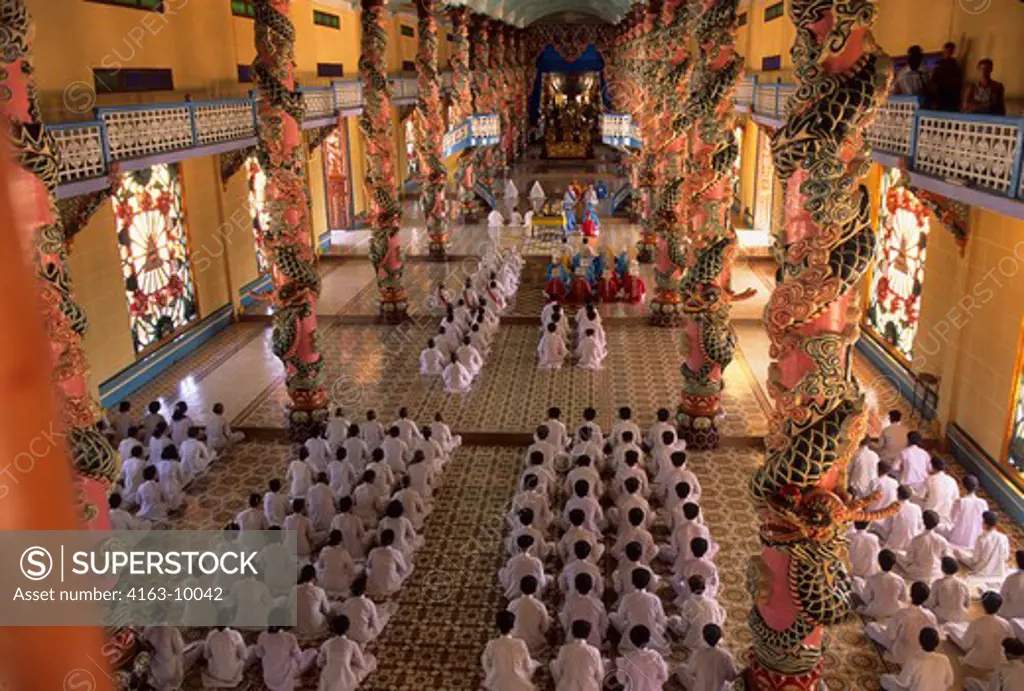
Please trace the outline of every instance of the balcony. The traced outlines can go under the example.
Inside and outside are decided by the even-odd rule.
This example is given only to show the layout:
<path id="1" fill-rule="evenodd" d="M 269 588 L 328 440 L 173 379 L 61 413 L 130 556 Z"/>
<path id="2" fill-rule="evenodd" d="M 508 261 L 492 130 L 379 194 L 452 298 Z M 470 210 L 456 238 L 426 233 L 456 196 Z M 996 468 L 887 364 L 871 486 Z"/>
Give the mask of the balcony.
<path id="1" fill-rule="evenodd" d="M 1024 219 L 1024 180 L 1021 175 L 1024 162 L 1024 118 L 960 114 L 925 110 L 916 96 L 892 96 L 876 115 L 865 136 L 872 147 L 872 158 L 885 166 L 903 166 L 911 172 L 912 184 L 969 204 L 986 207 L 1003 214 Z M 788 114 L 787 101 L 796 88 L 794 84 L 761 82 L 753 75 L 741 79 L 734 98 L 737 111 L 751 114 L 755 120 L 772 127 L 782 126 Z"/>
<path id="2" fill-rule="evenodd" d="M 98 108 L 92 121 L 48 125 L 47 129 L 53 134 L 60 163 L 58 197 L 65 198 L 88 193 L 108 187 L 107 177 L 112 170 L 129 171 L 164 163 L 220 153 L 255 145 L 258 91 L 252 91 L 249 98 Z M 359 115 L 364 103 L 362 85 L 359 81 L 337 81 L 325 87 L 302 87 L 298 88 L 304 111 L 303 130 L 333 125 L 340 116 Z M 416 103 L 418 92 L 416 78 L 399 77 L 390 79 L 393 104 L 407 105 Z"/>

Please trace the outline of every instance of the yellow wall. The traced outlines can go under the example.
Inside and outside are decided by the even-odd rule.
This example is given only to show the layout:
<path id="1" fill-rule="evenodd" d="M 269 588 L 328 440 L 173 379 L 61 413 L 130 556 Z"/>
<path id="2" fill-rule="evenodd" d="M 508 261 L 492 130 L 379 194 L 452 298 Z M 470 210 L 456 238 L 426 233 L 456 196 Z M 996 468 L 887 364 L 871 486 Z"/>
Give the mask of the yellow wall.
<path id="1" fill-rule="evenodd" d="M 312 208 L 312 239 L 313 247 L 317 247 L 318 237 L 329 230 L 327 220 L 324 171 L 323 166 L 323 151 L 322 146 L 317 146 L 309 155 L 307 162 L 307 171 L 308 187 Z"/>
<path id="2" fill-rule="evenodd" d="M 210 239 L 206 247 L 200 246 L 193 249 L 194 262 L 198 269 L 213 270 L 220 254 L 224 254 L 232 288 L 231 300 L 237 306 L 239 298 L 239 289 L 258 278 L 258 270 L 251 224 L 251 215 L 249 207 L 247 173 L 244 166 L 225 183 L 218 186 L 220 193 L 221 224 L 217 231 L 217 237 Z M 208 258 L 211 267 L 206 269 L 204 260 L 196 257 L 197 252 Z"/>
<path id="3" fill-rule="evenodd" d="M 204 246 L 212 255 L 217 252 L 219 231 L 222 225 L 219 169 L 216 156 L 186 160 L 179 164 L 182 177 L 185 209 L 190 245 L 193 254 Z M 205 317 L 231 301 L 227 272 L 223 255 L 218 253 L 208 266 L 193 266 L 193 278 L 198 293 L 199 317 Z"/>
<path id="4" fill-rule="evenodd" d="M 744 215 L 753 213 L 755 181 L 756 177 L 756 164 L 759 128 L 751 118 L 743 118 L 740 122 L 744 128 L 741 155 L 740 186 L 740 199 L 741 209 Z"/>

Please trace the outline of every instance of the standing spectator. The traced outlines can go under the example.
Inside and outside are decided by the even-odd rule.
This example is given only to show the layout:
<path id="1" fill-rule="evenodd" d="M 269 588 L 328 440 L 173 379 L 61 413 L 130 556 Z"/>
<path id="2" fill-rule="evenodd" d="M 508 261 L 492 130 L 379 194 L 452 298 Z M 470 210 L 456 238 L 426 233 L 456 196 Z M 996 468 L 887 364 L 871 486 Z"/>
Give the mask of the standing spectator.
<path id="1" fill-rule="evenodd" d="M 963 87 L 963 73 L 955 56 L 957 45 L 951 41 L 944 44 L 942 57 L 934 68 L 930 76 L 931 93 L 928 107 L 936 110 L 953 112 L 958 110 Z"/>
<path id="2" fill-rule="evenodd" d="M 1000 82 L 992 80 L 991 77 L 994 67 L 993 61 L 987 57 L 978 62 L 978 70 L 980 77 L 977 81 L 969 84 L 964 93 L 962 108 L 965 113 L 996 115 L 1006 115 L 1006 110 L 1004 96 L 1004 85 Z"/>
<path id="3" fill-rule="evenodd" d="M 893 92 L 894 95 L 928 96 L 928 76 L 923 67 L 923 49 L 918 45 L 909 47 L 907 57 L 908 63 L 896 76 Z"/>

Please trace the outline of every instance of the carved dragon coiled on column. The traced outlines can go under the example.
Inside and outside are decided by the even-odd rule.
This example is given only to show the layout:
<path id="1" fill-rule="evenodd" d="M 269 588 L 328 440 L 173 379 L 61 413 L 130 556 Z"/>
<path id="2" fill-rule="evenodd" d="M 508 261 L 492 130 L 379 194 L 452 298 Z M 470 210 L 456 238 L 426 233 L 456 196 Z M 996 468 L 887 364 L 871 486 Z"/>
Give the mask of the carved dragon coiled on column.
<path id="1" fill-rule="evenodd" d="M 321 287 L 310 237 L 310 205 L 304 169 L 305 151 L 302 145 L 301 124 L 304 113 L 300 94 L 295 91 L 294 66 L 294 27 L 289 19 L 290 0 L 258 0 L 254 3 L 256 59 L 253 64 L 253 72 L 260 91 L 257 105 L 259 144 L 257 154 L 261 166 L 267 177 L 267 227 L 264 231 L 264 245 L 273 264 L 272 273 L 275 289 L 272 344 L 275 355 L 281 359 L 286 369 L 286 384 L 291 402 L 288 416 L 292 435 L 300 440 L 317 433 L 326 420 L 327 395 L 323 383 L 322 360 L 316 323 L 316 303 Z"/>
<path id="2" fill-rule="evenodd" d="M 358 124 L 365 140 L 367 165 L 365 183 L 369 195 L 373 232 L 369 252 L 371 262 L 376 272 L 381 316 L 387 321 L 400 321 L 405 318 L 408 306 L 407 296 L 402 282 L 404 274 L 404 260 L 399 238 L 401 211 L 398 199 L 391 126 L 391 108 L 390 89 L 386 69 L 387 32 L 384 26 L 383 0 L 362 0 L 362 48 L 359 63 L 360 75 L 363 81 L 364 108 Z"/>
<path id="3" fill-rule="evenodd" d="M 448 243 L 448 224 L 445 195 L 448 175 L 443 156 L 444 127 L 441 106 L 438 64 L 438 31 L 436 15 L 438 0 L 417 0 L 419 49 L 417 60 L 419 96 L 415 115 L 419 142 L 418 152 L 424 176 L 420 198 L 426 219 L 430 257 L 443 260 L 446 256 Z"/>
<path id="4" fill-rule="evenodd" d="M 453 128 L 461 124 L 473 111 L 473 94 L 471 88 L 469 27 L 468 29 L 469 11 L 464 5 L 451 9 L 452 35 L 450 62 L 452 73 L 452 103 L 449 127 Z M 472 218 L 474 209 L 474 171 L 472 165 L 472 155 L 470 151 L 464 151 L 459 156 L 456 175 L 456 184 L 461 204 L 460 213 L 468 221 Z"/>
<path id="5" fill-rule="evenodd" d="M 491 21 L 483 15 L 474 15 L 470 44 L 470 67 L 472 78 L 473 110 L 475 114 L 492 114 L 497 112 L 495 108 L 495 95 L 491 79 L 490 62 L 490 49 Z M 472 150 L 476 182 L 493 191 L 494 187 L 493 174 L 493 158 L 490 152 L 490 147 L 478 147 Z"/>
<path id="6" fill-rule="evenodd" d="M 875 513 L 864 510 L 872 500 L 850 501 L 845 492 L 845 467 L 866 428 L 863 396 L 851 370 L 851 348 L 858 337 L 859 307 L 854 289 L 871 262 L 875 240 L 870 224 L 867 190 L 856 182 L 866 169 L 867 149 L 860 134 L 887 95 L 891 69 L 888 59 L 876 48 L 870 29 L 877 14 L 872 0 L 792 0 L 789 11 L 798 34 L 792 51 L 799 89 L 788 103 L 788 122 L 772 136 L 776 170 L 786 189 L 786 218 L 780 241 L 783 251 L 782 281 L 771 296 L 764 318 L 772 344 L 768 389 L 776 404 L 766 445 L 765 463 L 753 476 L 749 490 L 762 513 L 761 538 L 766 551 L 761 559 L 759 597 L 749 619 L 754 636 L 754 654 L 746 683 L 756 689 L 816 689 L 822 672 L 823 627 L 839 623 L 849 614 L 851 588 L 844 560 L 848 523 L 890 516 L 894 507 Z"/>

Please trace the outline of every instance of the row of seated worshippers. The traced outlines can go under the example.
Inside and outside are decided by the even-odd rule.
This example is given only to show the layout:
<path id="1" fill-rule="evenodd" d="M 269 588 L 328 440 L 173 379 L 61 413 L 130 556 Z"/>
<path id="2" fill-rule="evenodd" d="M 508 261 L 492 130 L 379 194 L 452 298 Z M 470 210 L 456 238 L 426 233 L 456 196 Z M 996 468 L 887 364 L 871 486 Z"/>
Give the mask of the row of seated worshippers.
<path id="1" fill-rule="evenodd" d="M 557 251 L 553 253 L 546 272 L 545 285 L 545 294 L 548 298 L 573 302 L 578 304 L 593 301 L 611 302 L 620 301 L 638 303 L 643 300 L 646 289 L 640 274 L 640 268 L 633 249 L 614 255 L 609 247 L 600 252 L 591 242 L 590 238 L 584 237 L 578 251 L 566 235 Z"/>
<path id="2" fill-rule="evenodd" d="M 376 659 L 363 648 L 381 633 L 397 609 L 394 598 L 412 571 L 414 553 L 424 542 L 419 533 L 432 507 L 432 495 L 440 485 L 442 469 L 462 442 L 437 415 L 434 424 L 420 428 L 403 408 L 387 429 L 370 410 L 361 424 L 352 423 L 336 408 L 324 435 L 306 440 L 287 467 L 285 479 L 271 478 L 265 494 L 251 493 L 248 504 L 223 531 L 229 539 L 245 539 L 246 531 L 295 531 L 299 561 L 273 541 L 262 550 L 259 558 L 266 566 L 265 581 L 248 578 L 232 583 L 222 603 L 196 602 L 185 620 L 214 620 L 219 623 L 204 639 L 186 646 L 177 627 L 150 627 L 143 636 L 153 654 L 148 683 L 157 690 L 177 689 L 192 666 L 200 662 L 204 688 L 238 688 L 248 667 L 260 662 L 265 686 L 275 691 L 292 691 L 306 673 L 318 666 L 320 691 L 351 691 L 376 669 Z M 289 614 L 280 610 L 290 592 L 294 596 L 296 625 L 293 629 L 267 624 L 284 622 Z M 264 629 L 252 645 L 246 645 L 240 630 Z"/>
<path id="3" fill-rule="evenodd" d="M 718 550 L 700 513 L 701 484 L 686 464 L 685 442 L 677 438 L 667 410 L 658 411 L 658 419 L 644 436 L 632 419 L 632 410 L 624 407 L 607 437 L 595 421 L 597 412 L 588 408 L 576 433 L 570 437 L 556 407 L 536 432 L 507 519 L 510 531 L 505 543 L 509 558 L 498 577 L 509 605 L 497 617 L 500 637 L 490 642 L 481 658 L 489 691 L 530 691 L 540 656 L 552 657 L 549 667 L 557 691 L 601 689 L 610 678 L 627 691 L 661 690 L 672 674 L 688 689 L 720 691 L 739 676 L 739 668 L 730 653 L 718 647 L 727 613 L 715 600 L 720 580 L 713 559 Z M 670 651 L 672 637 L 691 653 L 688 661 L 671 671 L 663 656 Z M 678 615 L 666 615 L 661 592 L 671 599 Z M 665 580 L 653 571 L 658 560 L 670 565 Z M 651 531 L 659 527 L 670 536 L 660 547 Z M 555 618 L 541 597 L 558 604 Z M 603 575 L 615 563 L 609 583 Z M 605 601 L 614 602 L 609 613 Z"/>
<path id="4" fill-rule="evenodd" d="M 429 340 L 420 355 L 420 371 L 423 376 L 441 376 L 446 394 L 468 394 L 473 382 L 480 374 L 498 328 L 501 316 L 508 308 L 508 302 L 517 292 L 523 262 L 515 247 L 505 253 L 489 252 L 483 259 L 472 277 L 467 279 L 460 296 L 456 298 L 442 283 L 438 285 L 437 298 L 446 311 L 437 335 Z"/>
<path id="5" fill-rule="evenodd" d="M 607 354 L 607 340 L 601 317 L 594 305 L 589 302 L 577 310 L 572 320 L 575 324 L 575 347 L 572 352 L 579 368 L 594 371 L 603 370 L 603 362 Z M 537 349 L 538 369 L 547 370 L 560 370 L 569 352 L 570 328 L 568 315 L 564 311 L 561 303 L 552 299 L 543 308 L 541 314 L 541 337 Z"/>
<path id="6" fill-rule="evenodd" d="M 912 430 L 902 451 L 884 461 L 866 438 L 852 460 L 848 474 L 850 494 L 865 499 L 877 494 L 872 510 L 898 503 L 897 514 L 881 521 L 856 523 L 849 539 L 850 569 L 861 614 L 875 620 L 867 627 L 867 635 L 887 650 L 887 656 L 902 667 L 901 674 L 882 677 L 884 689 L 952 689 L 953 679 L 949 660 L 935 649 L 944 637 L 964 652 L 963 662 L 971 673 L 964 688 L 981 690 L 987 688 L 983 678 L 1002 679 L 1005 673 L 1020 679 L 1023 671 L 1016 644 L 1003 639 L 1024 638 L 1024 551 L 1016 552 L 1017 571 L 1009 574 L 1010 538 L 999 530 L 999 517 L 977 493 L 979 482 L 973 475 L 963 478 L 963 495 L 956 480 L 947 473 L 945 462 L 922 449 L 920 435 Z M 984 615 L 970 620 L 971 599 L 980 599 Z M 932 634 L 921 631 L 935 629 L 937 640 Z"/>
<path id="7" fill-rule="evenodd" d="M 224 417 L 223 404 L 216 403 L 206 424 L 205 439 L 200 428 L 188 414 L 188 405 L 182 400 L 175 405 L 170 421 L 163 417 L 159 401 L 149 403 L 147 415 L 137 421 L 132 414 L 130 401 L 119 404 L 117 411 L 108 415 L 109 424 L 104 426 L 112 435 L 112 442 L 121 457 L 121 471 L 116 489 L 109 497 L 111 528 L 115 530 L 147 530 L 154 527 L 162 527 L 171 515 L 183 512 L 188 506 L 187 489 L 207 472 L 220 451 L 244 439 L 244 434 L 233 432 Z"/>

